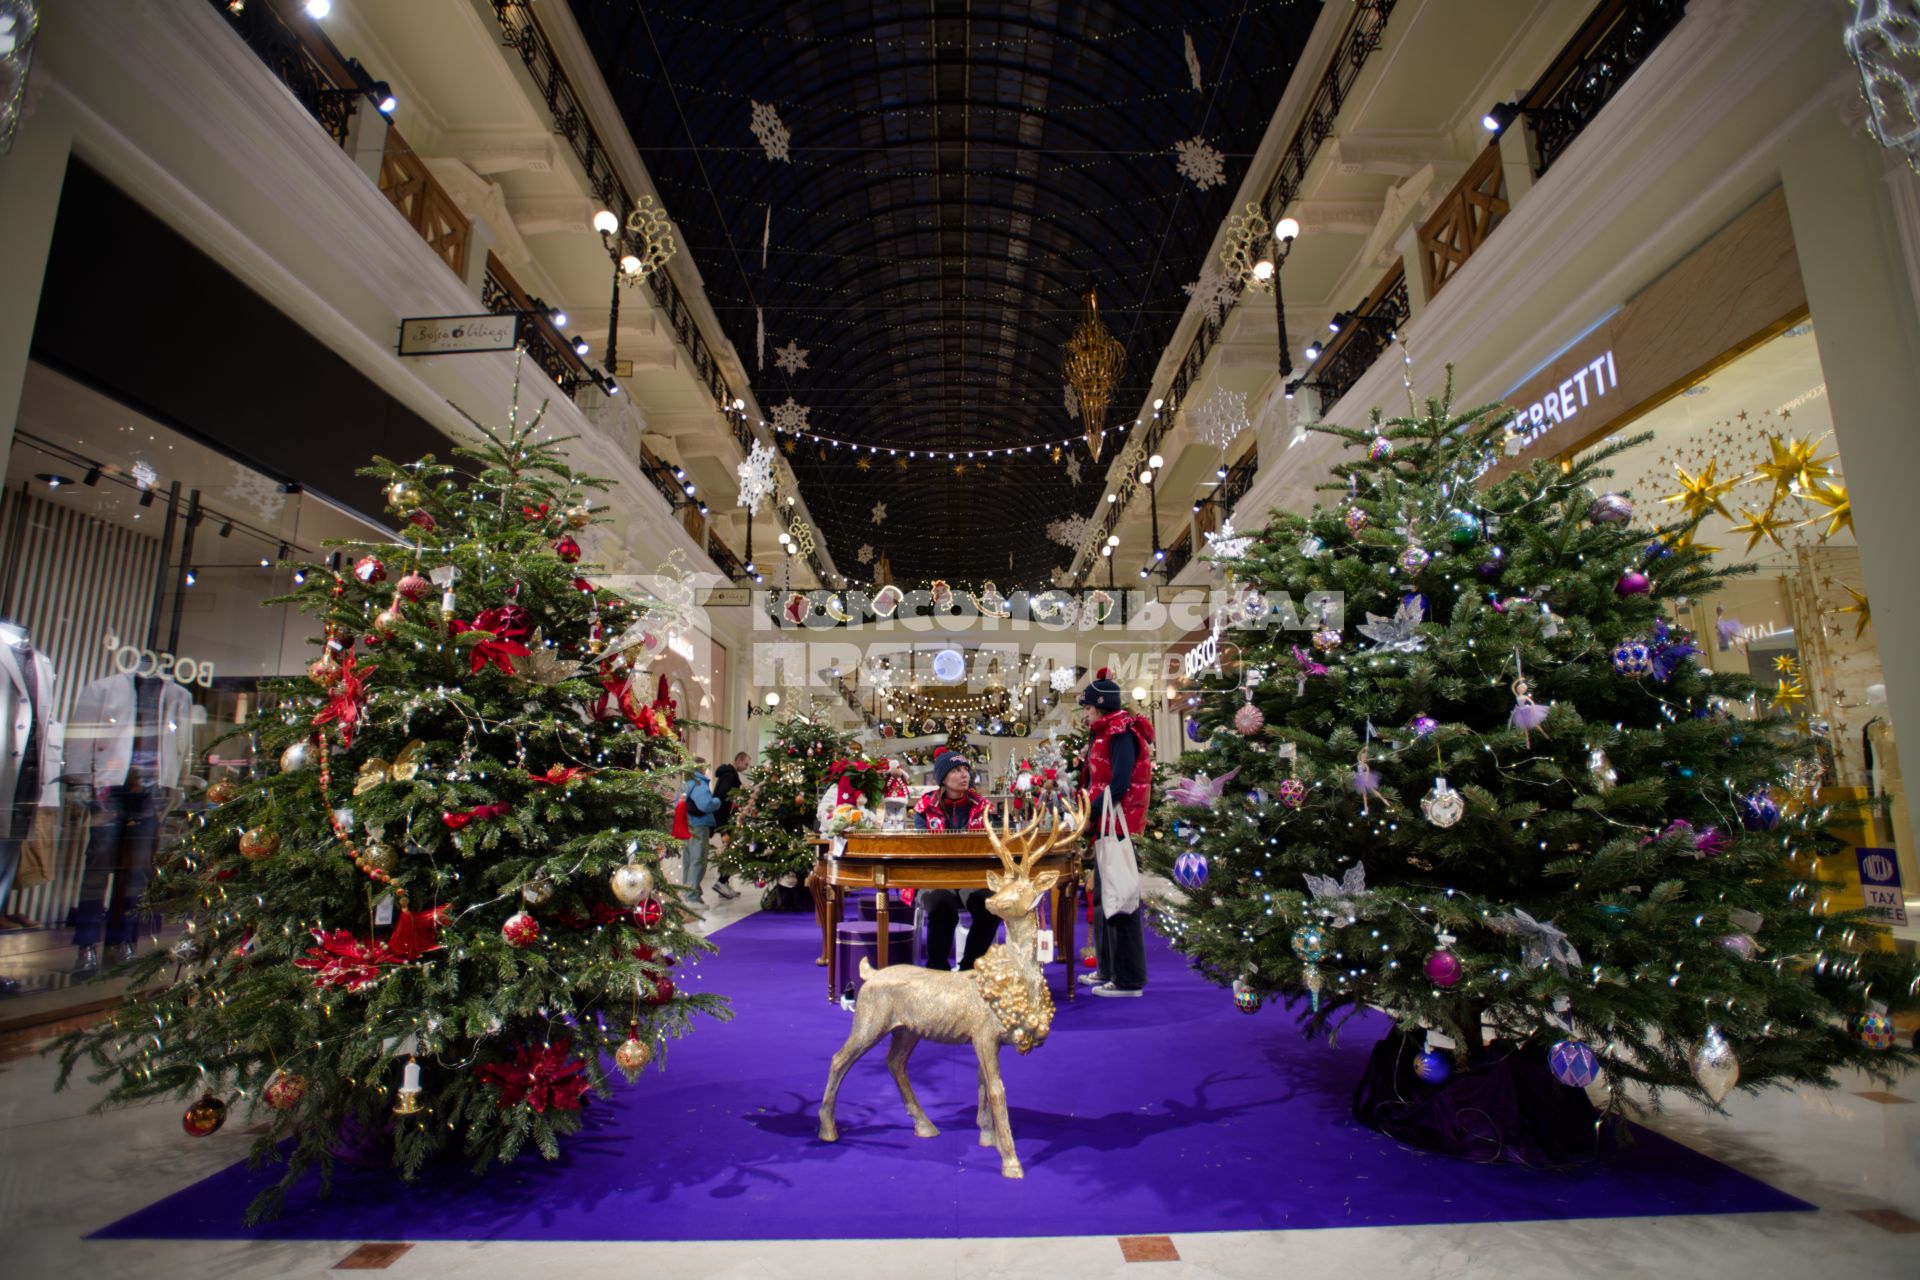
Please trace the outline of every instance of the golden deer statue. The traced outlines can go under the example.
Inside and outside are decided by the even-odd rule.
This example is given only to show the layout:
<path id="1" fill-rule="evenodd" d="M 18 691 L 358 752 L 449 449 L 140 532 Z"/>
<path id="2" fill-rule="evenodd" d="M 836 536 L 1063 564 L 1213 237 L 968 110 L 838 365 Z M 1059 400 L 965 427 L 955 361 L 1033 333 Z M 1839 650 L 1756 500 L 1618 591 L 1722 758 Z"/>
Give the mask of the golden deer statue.
<path id="1" fill-rule="evenodd" d="M 997 1147 L 1006 1178 L 1024 1176 L 1012 1141 L 998 1055 L 1001 1044 L 1011 1044 L 1023 1055 L 1046 1040 L 1055 1008 L 1037 957 L 1034 907 L 1059 879 L 1059 871 L 1031 872 L 1040 856 L 1079 837 L 1086 824 L 1088 805 L 1083 796 L 1077 811 L 1047 832 L 1040 833 L 1041 814 L 1004 841 L 989 816 L 985 831 L 1007 874 L 988 873 L 988 909 L 1005 922 L 1009 941 L 990 948 L 971 971 L 954 972 L 897 964 L 874 973 L 862 958 L 860 991 L 848 1040 L 834 1055 L 820 1113 L 819 1137 L 828 1143 L 839 1139 L 834 1117 L 836 1096 L 847 1070 L 890 1031 L 887 1065 L 920 1138 L 939 1136 L 916 1098 L 907 1074 L 907 1061 L 918 1041 L 973 1045 L 978 1061 L 979 1083 L 976 1116 L 980 1145 Z"/>

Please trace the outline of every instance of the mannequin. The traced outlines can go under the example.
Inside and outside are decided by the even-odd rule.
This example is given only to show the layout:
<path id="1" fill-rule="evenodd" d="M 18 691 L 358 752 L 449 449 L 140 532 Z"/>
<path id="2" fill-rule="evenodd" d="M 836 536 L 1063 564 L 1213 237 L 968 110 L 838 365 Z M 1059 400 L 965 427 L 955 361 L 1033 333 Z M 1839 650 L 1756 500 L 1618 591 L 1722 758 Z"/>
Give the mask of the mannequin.
<path id="1" fill-rule="evenodd" d="M 19 867 L 22 844 L 32 832 L 39 809 L 58 809 L 62 727 L 53 720 L 56 677 L 52 665 L 34 650 L 25 628 L 0 622 L 0 739 L 0 841 L 0 910 L 10 896 Z M 31 922 L 10 917 L 1 922 L 8 927 L 30 926 Z"/>
<path id="2" fill-rule="evenodd" d="M 118 674 L 90 683 L 77 697 L 67 735 L 66 777 L 88 797 L 90 831 L 74 936 L 80 972 L 98 968 L 103 943 L 125 960 L 134 954 L 139 924 L 138 906 L 150 878 L 163 819 L 179 803 L 181 778 L 191 743 L 191 698 L 183 687 L 167 678 Z"/>

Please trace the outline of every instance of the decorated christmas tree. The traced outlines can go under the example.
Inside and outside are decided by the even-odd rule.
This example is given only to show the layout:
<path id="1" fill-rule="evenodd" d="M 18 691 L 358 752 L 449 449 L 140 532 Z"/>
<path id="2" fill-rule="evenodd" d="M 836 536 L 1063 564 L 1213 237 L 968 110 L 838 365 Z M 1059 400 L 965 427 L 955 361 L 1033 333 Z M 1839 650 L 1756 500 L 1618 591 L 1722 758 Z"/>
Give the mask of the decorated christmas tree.
<path id="1" fill-rule="evenodd" d="M 1306 515 L 1281 514 L 1224 562 L 1236 579 L 1243 669 L 1207 678 L 1197 713 L 1209 739 L 1186 762 L 1150 859 L 1177 883 L 1165 908 L 1173 941 L 1252 1013 L 1270 996 L 1299 1002 L 1310 1030 L 1329 1033 L 1369 1005 L 1395 1019 L 1355 1100 L 1361 1117 L 1409 1140 L 1442 1147 L 1448 1091 L 1482 1092 L 1497 1063 L 1532 1061 L 1545 1091 L 1508 1093 L 1521 1129 L 1540 1107 L 1561 1112 L 1569 1142 L 1539 1144 L 1549 1155 L 1572 1156 L 1595 1132 L 1583 1087 L 1600 1075 L 1720 1102 L 1732 1087 L 1831 1082 L 1838 1067 L 1886 1074 L 1914 1058 L 1892 1043 L 1885 1007 L 1909 997 L 1915 966 L 1876 944 L 1874 926 L 1830 902 L 1846 860 L 1827 826 L 1842 816 L 1816 799 L 1808 728 L 1745 677 L 1709 671 L 1667 613 L 1728 577 L 1691 538 L 1700 508 L 1652 530 L 1634 527 L 1631 496 L 1605 492 L 1603 460 L 1635 440 L 1482 480 L 1503 459 L 1501 413 L 1429 401 L 1425 413 L 1357 429 L 1323 426 L 1359 451 L 1335 471 L 1339 503 Z"/>
<path id="2" fill-rule="evenodd" d="M 675 897 L 658 894 L 674 774 L 686 758 L 667 709 L 649 703 L 645 659 L 671 618 L 591 583 L 573 534 L 593 522 L 586 493 L 603 485 L 574 474 L 538 422 L 521 420 L 516 390 L 513 418 L 446 462 L 375 463 L 407 543 L 343 545 L 333 568 L 309 564 L 293 600 L 323 629 L 306 676 L 264 689 L 261 715 L 247 728 L 264 762 L 251 776 L 213 780 L 208 806 L 175 856 L 157 870 L 147 907 L 185 925 L 184 941 L 129 967 L 130 990 L 146 992 L 61 1044 L 63 1085 L 77 1067 L 112 1085 L 102 1106 L 167 1095 L 195 1098 L 184 1119 L 190 1133 L 210 1133 L 236 1104 L 269 1120 L 256 1159 L 288 1151 L 286 1175 L 254 1202 L 250 1219 L 273 1215 L 287 1187 L 315 1166 L 330 1177 L 335 1158 L 391 1160 L 407 1177 L 444 1152 L 483 1168 L 532 1146 L 552 1159 L 591 1094 L 609 1094 L 608 1057 L 633 1079 L 697 1013 L 725 1014 L 720 996 L 675 991 L 674 961 L 701 947 Z"/>
<path id="3" fill-rule="evenodd" d="M 811 909 L 811 900 L 802 887 L 815 862 L 815 848 L 807 842 L 816 831 L 818 802 L 829 784 L 833 762 L 855 755 L 851 736 L 805 714 L 792 714 L 778 721 L 752 773 L 744 801 L 735 806 L 727 847 L 718 861 L 727 872 L 751 878 L 761 890 L 764 909 L 794 910 Z"/>

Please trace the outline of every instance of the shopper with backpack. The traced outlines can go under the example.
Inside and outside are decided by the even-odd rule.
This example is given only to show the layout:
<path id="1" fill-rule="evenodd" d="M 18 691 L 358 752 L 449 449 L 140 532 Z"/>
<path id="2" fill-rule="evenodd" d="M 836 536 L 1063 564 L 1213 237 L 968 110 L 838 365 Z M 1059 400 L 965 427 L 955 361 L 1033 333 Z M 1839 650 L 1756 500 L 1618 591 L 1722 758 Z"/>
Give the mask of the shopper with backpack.
<path id="1" fill-rule="evenodd" d="M 705 899 L 701 891 L 711 839 L 716 827 L 718 813 L 723 803 L 722 798 L 715 795 L 704 767 L 704 760 L 696 760 L 693 775 L 682 791 L 675 817 L 675 835 L 679 834 L 683 814 L 687 834 L 682 867 L 683 894 L 689 901 L 704 905 Z"/>

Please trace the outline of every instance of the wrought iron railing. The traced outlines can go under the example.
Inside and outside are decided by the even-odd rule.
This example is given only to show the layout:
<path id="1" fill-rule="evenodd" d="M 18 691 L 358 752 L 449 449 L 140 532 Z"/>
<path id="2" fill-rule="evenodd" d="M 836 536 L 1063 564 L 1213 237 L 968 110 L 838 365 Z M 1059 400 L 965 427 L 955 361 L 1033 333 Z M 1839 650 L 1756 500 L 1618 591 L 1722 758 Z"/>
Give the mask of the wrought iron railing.
<path id="1" fill-rule="evenodd" d="M 1191 559 L 1193 547 L 1192 532 L 1190 528 L 1182 533 L 1170 546 L 1166 547 L 1162 564 L 1165 580 L 1169 582 L 1181 572 Z"/>
<path id="2" fill-rule="evenodd" d="M 1373 293 L 1349 315 L 1348 321 L 1310 369 L 1306 378 L 1317 386 L 1322 408 L 1334 405 L 1395 342 L 1400 327 L 1410 316 L 1409 296 L 1402 263 L 1394 266 L 1376 287 Z"/>
<path id="3" fill-rule="evenodd" d="M 1604 0 L 1520 102 L 1534 135 L 1536 175 L 1543 175 L 1597 115 L 1684 16 L 1687 0 Z"/>
<path id="4" fill-rule="evenodd" d="M 520 332 L 527 354 L 569 399 L 574 399 L 580 389 L 596 381 L 589 369 L 546 318 L 533 307 L 531 301 L 499 259 L 489 252 L 482 290 L 482 304 L 487 310 L 499 314 L 521 313 L 524 317 Z"/>
<path id="5" fill-rule="evenodd" d="M 1381 46 L 1385 26 L 1397 0 L 1359 0 L 1331 63 L 1326 70 L 1261 202 L 1270 223 L 1278 219 L 1295 198 L 1308 170 L 1330 132 L 1347 95 L 1369 58 Z M 1176 420 L 1175 411 L 1199 375 L 1224 326 L 1228 307 L 1217 322 L 1204 316 L 1177 368 L 1165 396 L 1167 410 L 1146 429 L 1144 451 L 1156 449 Z M 1095 533 L 1081 550 L 1089 552 L 1074 582 L 1084 583 L 1100 558 L 1090 553 L 1115 529 L 1127 505 L 1124 493 L 1120 502 L 1108 504 L 1095 523 Z"/>
<path id="6" fill-rule="evenodd" d="M 1202 502 L 1203 507 L 1211 507 L 1211 512 L 1202 512 L 1206 517 L 1205 523 L 1210 530 L 1216 530 L 1233 512 L 1238 503 L 1251 488 L 1259 466 L 1257 449 L 1252 449 L 1232 465 L 1227 475 Z"/>
<path id="7" fill-rule="evenodd" d="M 314 49 L 264 1 L 235 7 L 229 0 L 209 0 L 213 8 L 337 143 L 344 147 L 358 102 L 351 76 L 343 65 L 328 67 L 338 59 L 324 57 L 327 51 Z"/>

